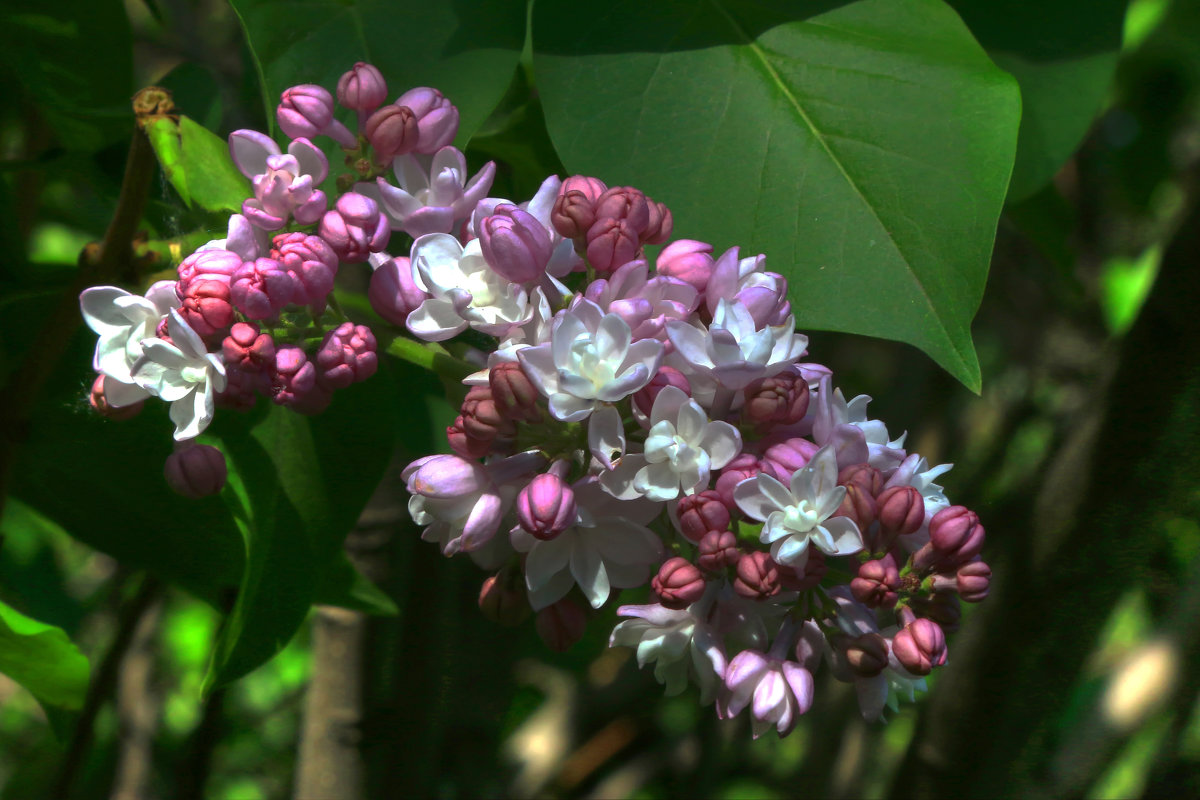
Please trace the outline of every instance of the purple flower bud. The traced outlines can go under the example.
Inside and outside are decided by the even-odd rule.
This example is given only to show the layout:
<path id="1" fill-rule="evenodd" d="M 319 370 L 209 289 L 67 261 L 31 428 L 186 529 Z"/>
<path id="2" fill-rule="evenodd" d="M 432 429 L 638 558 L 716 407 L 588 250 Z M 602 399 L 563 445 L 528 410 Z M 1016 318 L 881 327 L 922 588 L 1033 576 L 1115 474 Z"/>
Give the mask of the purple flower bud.
<path id="1" fill-rule="evenodd" d="M 366 262 L 370 253 L 384 250 L 391 235 L 387 217 L 380 213 L 377 203 L 366 195 L 350 192 L 341 196 L 335 204 L 335 209 L 326 212 L 320 223 L 319 234 L 343 262 Z"/>
<path id="2" fill-rule="evenodd" d="M 226 482 L 227 472 L 225 456 L 214 446 L 188 443 L 180 446 L 167 458 L 164 468 L 164 474 L 169 487 L 178 494 L 194 499 L 213 495 L 219 492 Z"/>
<path id="3" fill-rule="evenodd" d="M 327 90 L 317 85 L 306 84 L 290 87 L 282 93 L 280 104 L 277 109 L 277 116 L 280 127 L 286 135 L 293 139 L 302 137 L 310 138 L 323 133 L 333 120 L 333 98 Z"/>
<path id="4" fill-rule="evenodd" d="M 368 298 L 373 309 L 388 322 L 399 327 L 404 327 L 408 315 L 430 297 L 415 282 L 409 257 L 400 257 L 383 261 L 372 273 L 368 290 Z"/>
<path id="5" fill-rule="evenodd" d="M 501 413 L 496 404 L 489 386 L 473 386 L 468 392 L 461 408 L 461 417 L 463 430 L 474 439 L 491 442 L 497 439 L 511 440 L 516 434 L 515 421 Z"/>
<path id="6" fill-rule="evenodd" d="M 517 516 L 521 526 L 533 536 L 542 540 L 551 540 L 575 523 L 577 510 L 574 492 L 559 476 L 551 473 L 538 474 L 519 494 L 516 503 Z"/>
<path id="7" fill-rule="evenodd" d="M 499 573 L 486 579 L 482 585 L 478 600 L 479 606 L 485 617 L 494 622 L 507 626 L 516 626 L 530 616 L 531 611 L 524 585 L 518 570 L 505 569 Z"/>
<path id="8" fill-rule="evenodd" d="M 270 334 L 262 333 L 256 324 L 239 322 L 233 324 L 229 335 L 222 341 L 222 350 L 226 367 L 238 369 L 247 372 L 262 372 L 271 368 L 275 362 L 275 344 Z"/>
<path id="9" fill-rule="evenodd" d="M 646 228 L 641 237 L 642 242 L 648 244 L 661 244 L 669 239 L 673 230 L 673 216 L 670 210 L 665 204 L 648 200 L 649 214 L 649 220 Z"/>
<path id="10" fill-rule="evenodd" d="M 451 144 L 457 132 L 459 123 L 459 113 L 456 107 L 438 90 L 426 87 L 418 87 L 408 91 L 395 101 L 395 105 L 409 107 L 418 121 L 419 139 L 413 151 L 424 154 L 432 154 L 441 148 Z"/>
<path id="11" fill-rule="evenodd" d="M 691 396 L 691 387 L 687 378 L 677 369 L 667 366 L 661 366 L 647 385 L 635 393 L 632 401 L 635 408 L 646 417 L 650 416 L 654 402 L 659 392 L 667 386 L 674 386 L 680 389 L 687 395 Z"/>
<path id="12" fill-rule="evenodd" d="M 756 600 L 763 600 L 778 593 L 781 587 L 778 566 L 766 552 L 755 551 L 742 554 L 738 561 L 733 587 L 738 594 Z"/>
<path id="13" fill-rule="evenodd" d="M 629 224 L 627 220 L 604 217 L 597 217 L 597 221 L 587 231 L 586 258 L 600 277 L 606 277 L 621 266 L 635 259 L 640 247 L 637 232 Z"/>
<path id="14" fill-rule="evenodd" d="M 851 484 L 846 487 L 846 493 L 840 506 L 833 516 L 842 516 L 853 520 L 864 537 L 871 537 L 870 527 L 877 520 L 878 512 L 877 503 L 874 497 L 862 490 L 858 484 Z M 873 543 L 868 541 L 868 551 L 874 551 Z"/>
<path id="15" fill-rule="evenodd" d="M 660 252 L 656 261 L 656 274 L 675 278 L 687 282 L 701 292 L 705 290 L 714 267 L 713 248 L 711 244 L 689 239 L 682 239 L 671 243 Z"/>
<path id="16" fill-rule="evenodd" d="M 89 403 L 95 412 L 108 419 L 118 421 L 130 419 L 136 416 L 142 409 L 144 405 L 144 400 L 139 400 L 131 404 L 118 407 L 110 405 L 106 396 L 105 387 L 106 376 L 99 373 L 93 383 L 89 395 Z"/>
<path id="17" fill-rule="evenodd" d="M 483 257 L 487 263 L 497 274 L 514 283 L 529 283 L 543 276 L 553 250 L 552 244 L 545 228 L 539 221 L 527 212 L 513 205 L 501 204 L 481 224 L 479 234 Z"/>
<path id="18" fill-rule="evenodd" d="M 180 294 L 181 306 L 179 313 L 187 324 L 203 339 L 211 339 L 228 327 L 233 321 L 233 309 L 230 303 L 230 285 L 222 280 L 196 277 L 189 282 L 184 293 Z"/>
<path id="19" fill-rule="evenodd" d="M 535 621 L 535 627 L 539 636 L 546 645 L 556 652 L 564 652 L 581 639 L 585 630 L 587 620 L 585 611 L 569 596 L 538 612 Z"/>
<path id="20" fill-rule="evenodd" d="M 489 372 L 489 387 L 497 409 L 504 416 L 517 420 L 536 422 L 542 420 L 542 414 L 538 404 L 540 394 L 518 362 L 505 362 L 493 367 Z"/>
<path id="21" fill-rule="evenodd" d="M 488 486 L 489 478 L 484 468 L 480 465 L 453 455 L 441 454 L 419 459 L 409 464 L 403 472 L 409 492 L 431 499 L 453 499 L 475 494 Z"/>
<path id="22" fill-rule="evenodd" d="M 385 101 L 388 88 L 381 72 L 373 65 L 358 61 L 351 69 L 342 75 L 338 82 L 336 91 L 338 101 L 343 107 L 362 112 L 369 112 L 377 108 Z"/>
<path id="23" fill-rule="evenodd" d="M 375 374 L 378 365 L 376 338 L 367 326 L 346 322 L 327 333 L 315 357 L 318 383 L 330 390 L 345 388 L 353 383 L 363 381 Z"/>
<path id="24" fill-rule="evenodd" d="M 754 477 L 760 472 L 764 471 L 764 465 L 753 453 L 742 452 L 721 470 L 715 485 L 715 489 L 722 501 L 731 512 L 735 512 L 738 508 L 733 496 L 734 488 L 742 481 Z"/>
<path id="25" fill-rule="evenodd" d="M 551 223 L 559 234 L 569 239 L 583 239 L 595 222 L 594 202 L 583 191 L 573 190 L 561 194 L 557 197 L 551 213 Z"/>
<path id="26" fill-rule="evenodd" d="M 385 166 L 391 163 L 397 156 L 412 152 L 417 145 L 420 133 L 417 118 L 408 107 L 389 104 L 378 109 L 367 119 L 364 128 L 364 134 L 374 151 L 374 158 L 377 164 Z"/>
<path id="27" fill-rule="evenodd" d="M 559 197 L 573 191 L 577 191 L 583 194 L 589 202 L 594 203 L 608 188 L 606 184 L 597 178 L 581 175 L 575 175 L 569 177 L 560 184 Z"/>
<path id="28" fill-rule="evenodd" d="M 772 466 L 776 476 L 783 475 L 782 482 L 788 484 L 791 475 L 808 464 L 811 459 L 820 448 L 813 442 L 807 439 L 796 437 L 771 446 L 764 453 L 763 460 Z"/>
<path id="29" fill-rule="evenodd" d="M 226 388 L 215 395 L 215 403 L 220 407 L 244 412 L 252 409 L 256 403 L 258 394 L 269 395 L 271 387 L 270 373 L 266 371 L 248 371 L 236 365 L 226 364 Z M 274 353 L 272 349 L 272 361 L 268 366 L 269 371 L 273 366 Z"/>
<path id="30" fill-rule="evenodd" d="M 464 419 L 461 415 L 456 418 L 454 423 L 446 429 L 448 442 L 452 450 L 465 458 L 478 459 L 490 454 L 494 437 L 484 438 L 475 438 L 467 434 L 464 425 Z"/>
<path id="31" fill-rule="evenodd" d="M 234 272 L 242 266 L 243 260 L 238 254 L 222 249 L 197 251 L 185 258 L 177 270 L 180 285 L 178 291 L 182 297 L 191 281 L 200 278 L 229 282 Z"/>
<path id="32" fill-rule="evenodd" d="M 964 564 L 978 556 L 984 544 L 985 532 L 976 514 L 963 506 L 952 506 L 938 512 L 930 522 L 930 544 L 935 552 L 935 562 L 941 566 L 954 567 Z"/>
<path id="33" fill-rule="evenodd" d="M 274 369 L 271 376 L 271 392 L 273 401 L 278 405 L 284 405 L 300 413 L 309 415 L 318 413 L 328 406 L 332 396 L 317 384 L 315 368 L 301 348 L 289 345 L 277 348 Z"/>
<path id="34" fill-rule="evenodd" d="M 699 493 L 681 497 L 677 504 L 677 514 L 680 532 L 690 541 L 698 543 L 710 531 L 722 531 L 728 528 L 730 523 L 730 513 L 718 493 L 712 490 L 706 490 Z"/>
<path id="35" fill-rule="evenodd" d="M 859 487 L 862 492 L 874 498 L 878 497 L 881 492 L 884 481 L 879 470 L 865 463 L 845 467 L 839 472 L 838 483 L 845 486 L 855 485 Z"/>
<path id="36" fill-rule="evenodd" d="M 892 648 L 897 659 L 906 670 L 915 675 L 921 676 L 929 674 L 933 668 L 944 664 L 947 658 L 945 637 L 942 630 L 933 620 L 918 618 L 897 633 L 893 639 Z"/>
<path id="37" fill-rule="evenodd" d="M 888 665 L 888 647 L 886 639 L 878 633 L 868 633 L 848 640 L 845 644 L 845 658 L 847 666 L 857 676 L 867 678 L 879 675 Z"/>
<path id="38" fill-rule="evenodd" d="M 261 320 L 276 317 L 282 309 L 292 301 L 296 293 L 296 281 L 279 262 L 269 258 L 260 258 L 253 261 L 245 262 L 234 275 L 230 285 L 231 298 L 237 309 L 250 319 Z"/>
<path id="39" fill-rule="evenodd" d="M 698 555 L 697 562 L 700 567 L 711 572 L 721 572 L 728 566 L 736 564 L 740 557 L 736 536 L 730 530 L 713 530 L 704 534 L 698 544 Z"/>
<path id="40" fill-rule="evenodd" d="M 959 567 L 956 576 L 957 591 L 962 600 L 968 602 L 980 602 L 987 597 L 990 588 L 991 568 L 981 560 L 976 559 Z"/>
<path id="41" fill-rule="evenodd" d="M 797 372 L 789 370 L 770 377 L 757 379 L 744 389 L 745 401 L 743 408 L 743 418 L 764 430 L 777 425 L 791 425 L 803 419 L 808 409 L 810 396 L 809 387 Z"/>
<path id="42" fill-rule="evenodd" d="M 890 549 L 898 537 L 912 534 L 919 530 L 924 521 L 925 515 L 924 501 L 920 492 L 912 486 L 895 486 L 883 491 L 878 497 L 876 502 L 877 518 L 879 523 L 877 531 L 867 537 L 866 545 L 871 552 L 883 552 Z"/>
<path id="43" fill-rule="evenodd" d="M 673 557 L 665 562 L 651 582 L 651 588 L 659 596 L 661 605 L 667 608 L 681 610 L 696 602 L 703 596 L 705 589 L 704 577 L 698 568 L 685 558 Z"/>
<path id="44" fill-rule="evenodd" d="M 824 578 L 828 571 L 825 555 L 819 549 L 811 548 L 803 570 L 797 571 L 794 567 L 783 565 L 777 565 L 782 588 L 792 591 L 806 591 L 816 587 Z"/>
<path id="45" fill-rule="evenodd" d="M 650 211 L 648 201 L 644 194 L 635 187 L 618 187 L 608 189 L 598 197 L 595 203 L 595 212 L 597 220 L 608 219 L 625 221 L 635 240 L 640 241 L 642 235 L 647 229 L 650 219 Z M 593 238 L 589 231 L 589 239 Z"/>
<path id="46" fill-rule="evenodd" d="M 879 559 L 865 562 L 860 565 L 856 577 L 850 582 L 850 589 L 855 599 L 871 608 L 882 607 L 889 608 L 894 607 L 898 599 L 898 591 L 900 587 L 900 580 L 898 566 L 890 553 Z"/>
<path id="47" fill-rule="evenodd" d="M 293 232 L 274 236 L 270 258 L 278 262 L 295 280 L 295 293 L 292 302 L 312 307 L 318 313 L 324 309 L 327 296 L 332 289 L 338 266 L 338 257 L 330 246 L 322 238 L 300 232 Z"/>

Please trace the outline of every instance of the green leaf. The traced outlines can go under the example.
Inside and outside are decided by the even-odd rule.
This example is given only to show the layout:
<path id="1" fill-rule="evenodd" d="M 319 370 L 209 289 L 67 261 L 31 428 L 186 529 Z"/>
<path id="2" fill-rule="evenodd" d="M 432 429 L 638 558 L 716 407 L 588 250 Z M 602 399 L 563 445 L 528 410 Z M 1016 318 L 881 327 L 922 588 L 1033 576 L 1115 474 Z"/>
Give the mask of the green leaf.
<path id="1" fill-rule="evenodd" d="M 187 205 L 210 211 L 240 212 L 243 202 L 251 193 L 249 181 L 239 172 L 231 159 L 226 141 L 186 116 L 175 118 L 163 116 L 146 123 L 145 130 L 165 175 Z"/>
<path id="2" fill-rule="evenodd" d="M 326 569 L 316 590 L 313 602 L 317 604 L 338 606 L 380 616 L 396 616 L 399 612 L 397 605 L 387 594 L 358 571 L 343 552 L 339 552 Z"/>
<path id="3" fill-rule="evenodd" d="M 88 660 L 70 640 L 62 629 L 39 622 L 24 615 L 0 601 L 0 672 L 25 687 L 45 706 L 76 710 L 81 707 L 87 690 L 90 669 Z"/>
<path id="4" fill-rule="evenodd" d="M 1076 149 L 1106 100 L 1121 48 L 1126 0 L 1094 0 L 1083 5 L 1073 0 L 1049 0 L 1033 3 L 1022 0 L 948 0 L 995 62 L 1019 80 L 1023 107 L 1016 161 L 1009 190 L 1010 202 L 1026 198 L 1046 183 Z"/>
<path id="5" fill-rule="evenodd" d="M 956 15 L 938 0 L 864 0 L 837 6 L 831 3 L 613 2 L 581 26 L 576 3 L 539 1 L 533 17 L 534 65 L 550 134 L 567 168 L 617 184 L 632 183 L 672 207 L 676 235 L 767 254 L 769 267 L 788 276 L 798 326 L 871 335 L 912 343 L 975 391 L 981 382 L 969 325 L 982 296 L 998 217 L 1014 158 L 1020 99 L 1015 81 L 994 66 Z"/>
<path id="6" fill-rule="evenodd" d="M 274 125 L 275 109 L 282 91 L 293 84 L 314 83 L 333 91 L 339 77 L 357 61 L 370 61 L 384 73 L 392 100 L 413 86 L 430 86 L 440 89 L 460 110 L 459 146 L 463 146 L 504 95 L 517 65 L 525 37 L 526 5 L 520 0 L 485 0 L 468 4 L 431 2 L 370 0 L 295 2 L 288 0 L 233 0 L 232 4 L 240 19 L 262 83 L 265 111 Z"/>

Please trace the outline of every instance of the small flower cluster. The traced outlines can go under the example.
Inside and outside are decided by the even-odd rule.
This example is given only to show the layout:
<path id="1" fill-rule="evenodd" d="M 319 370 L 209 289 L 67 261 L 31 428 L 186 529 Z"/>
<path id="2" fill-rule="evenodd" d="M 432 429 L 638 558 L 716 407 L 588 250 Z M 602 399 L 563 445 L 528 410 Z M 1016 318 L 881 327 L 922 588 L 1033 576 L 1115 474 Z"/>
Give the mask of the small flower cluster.
<path id="1" fill-rule="evenodd" d="M 755 736 L 772 727 L 784 736 L 813 702 L 814 673 L 824 661 L 839 680 L 855 683 L 864 717 L 874 720 L 925 685 L 923 676 L 946 661 L 945 633 L 956 629 L 960 600 L 977 602 L 987 595 L 990 571 L 979 557 L 985 531 L 973 511 L 951 505 L 935 481 L 950 465 L 931 467 L 867 414 L 868 396 L 846 400 L 827 367 L 803 361 L 808 339 L 796 332 L 784 277 L 767 269 L 764 255 L 742 257 L 737 247 L 715 257 L 710 244 L 672 240 L 671 212 L 631 186 L 609 187 L 594 177 L 551 178 L 525 203 L 487 197 L 459 207 L 446 200 L 437 230 L 417 223 L 408 257 L 374 256 L 370 300 L 380 314 L 424 341 L 441 342 L 470 330 L 478 371 L 468 377 L 459 416 L 446 432 L 452 454 L 424 456 L 405 469 L 411 516 L 447 556 L 464 552 L 489 572 L 478 599 L 485 615 L 513 625 L 536 613 L 537 629 L 550 648 L 566 649 L 581 637 L 589 616 L 622 590 L 649 585 L 654 603 L 621 606 L 611 645 L 632 647 L 672 694 L 694 682 L 722 718 L 749 708 Z M 417 196 L 388 205 L 396 225 L 412 224 Z M 455 171 L 443 197 L 467 197 L 472 187 Z M 668 242 L 651 265 L 643 246 Z"/>
<path id="2" fill-rule="evenodd" d="M 157 397 L 169 403 L 177 444 L 164 469 L 168 484 L 179 493 L 194 498 L 219 492 L 227 477 L 224 456 L 213 447 L 193 441 L 211 424 L 216 406 L 244 410 L 252 408 L 260 395 L 302 414 L 317 414 L 330 404 L 333 392 L 370 377 L 377 369 L 377 341 L 369 327 L 348 320 L 330 297 L 340 266 L 381 258 L 394 230 L 440 229 L 467 215 L 489 187 L 492 167 L 465 191 L 457 177 L 466 170 L 462 153 L 449 146 L 458 128 L 458 111 L 436 90 L 418 87 L 385 107 L 387 88 L 379 71 L 360 63 L 339 81 L 336 101 L 359 114 L 357 136 L 335 118 L 335 97 L 320 86 L 302 85 L 284 90 L 276 113 L 280 129 L 291 139 L 285 151 L 268 135 L 253 130 L 236 130 L 228 137 L 232 161 L 250 182 L 240 213 L 229 217 L 227 236 L 207 243 L 178 264 L 177 280 L 156 282 L 142 297 L 113 286 L 90 287 L 80 295 L 82 317 L 99 338 L 93 361 L 98 374 L 89 397 L 94 410 L 114 420 L 136 415 L 146 398 Z M 331 173 L 327 157 L 312 139 L 328 135 L 346 150 L 346 163 L 360 173 L 342 176 L 352 182 L 392 166 L 402 189 L 381 179 L 355 192 L 341 179 L 333 207 L 322 187 Z"/>

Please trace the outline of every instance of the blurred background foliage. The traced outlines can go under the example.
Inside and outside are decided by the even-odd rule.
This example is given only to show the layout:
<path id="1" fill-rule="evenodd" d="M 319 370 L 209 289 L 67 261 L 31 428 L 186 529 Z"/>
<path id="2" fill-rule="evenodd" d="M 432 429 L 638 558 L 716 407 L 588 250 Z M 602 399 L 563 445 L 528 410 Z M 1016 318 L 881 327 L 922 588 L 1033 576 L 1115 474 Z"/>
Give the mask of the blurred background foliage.
<path id="1" fill-rule="evenodd" d="M 22 417 L 4 414 L 5 444 L 41 452 L 39 472 L 15 474 L 0 526 L 0 602 L 34 619 L 62 629 L 91 663 L 91 690 L 72 710 L 44 709 L 27 690 L 0 675 L 0 798 L 180 797 L 245 799 L 289 796 L 347 797 L 361 781 L 365 796 L 760 797 L 1179 797 L 1200 795 L 1200 558 L 1200 213 L 1200 4 L 1183 0 L 1133 0 L 1129 3 L 1056 2 L 1037 30 L 1014 23 L 979 40 L 1022 84 L 1026 109 L 1020 141 L 1040 135 L 1031 123 L 1093 96 L 1099 112 L 1073 132 L 1053 127 L 1039 159 L 1020 159 L 973 332 L 982 372 L 982 394 L 975 396 L 912 347 L 865 337 L 813 332 L 810 352 L 839 373 L 841 386 L 876 398 L 871 408 L 933 462 L 957 464 L 944 482 L 953 500 L 978 510 L 990 533 L 987 556 L 996 576 L 991 598 L 969 611 L 928 694 L 884 726 L 862 723 L 850 688 L 825 679 L 813 709 L 789 738 L 751 741 L 745 720 L 721 723 L 689 693 L 669 699 L 626 651 L 605 648 L 612 620 L 594 619 L 584 640 L 563 656 L 547 652 L 529 626 L 504 630 L 485 621 L 474 605 L 482 575 L 468 560 L 445 560 L 407 524 L 399 467 L 433 448 L 431 429 L 408 434 L 345 545 L 350 558 L 391 600 L 370 596 L 359 608 L 396 604 L 395 617 L 321 606 L 278 655 L 237 682 L 203 693 L 212 653 L 242 570 L 242 548 L 218 505 L 182 508 L 157 480 L 168 442 L 129 438 L 132 466 L 86 448 L 87 336 L 76 336 L 46 360 L 76 365 L 47 379 L 37 403 L 62 424 L 55 436 L 31 443 Z M 0 319 L 0 381 L 20 375 L 35 332 L 74 283 L 80 251 L 103 236 L 116 205 L 129 144 L 131 89 L 156 82 L 172 91 L 177 108 L 215 132 L 268 126 L 259 72 L 233 8 L 221 0 L 128 0 L 124 3 L 38 3 L 6 2 L 0 27 L 0 68 L 10 101 L 0 106 Z M 501 105 L 490 117 L 471 119 L 470 161 L 500 161 L 495 195 L 528 198 L 543 174 L 566 172 L 549 137 L 527 50 Z M 195 246 L 193 232 L 222 228 L 213 216 L 184 204 L 162 176 L 154 178 L 142 228 L 165 260 Z M 110 520 L 89 512 L 88 496 L 127 468 L 129 517 Z M 212 516 L 213 539 L 186 539 L 162 509 Z M 238 3 L 247 13 L 275 14 L 284 53 L 297 23 L 288 4 Z M 971 28 L 1010 4 L 952 2 Z M 1074 36 L 1067 82 L 1044 55 L 1063 36 Z M 1075 21 L 1109 13 L 1120 36 L 1082 36 Z M 165 574 L 145 574 L 145 554 L 167 542 L 177 557 Z M 303 20 L 344 24 L 328 3 L 297 10 Z M 434 402 L 418 415 L 436 425 L 447 409 Z M 427 381 L 410 402 L 419 406 L 439 388 Z M 353 481 L 353 464 L 328 468 L 343 482 Z M 51 502 L 72 508 L 51 519 L 38 510 Z M 108 556 L 86 545 L 104 536 Z"/>

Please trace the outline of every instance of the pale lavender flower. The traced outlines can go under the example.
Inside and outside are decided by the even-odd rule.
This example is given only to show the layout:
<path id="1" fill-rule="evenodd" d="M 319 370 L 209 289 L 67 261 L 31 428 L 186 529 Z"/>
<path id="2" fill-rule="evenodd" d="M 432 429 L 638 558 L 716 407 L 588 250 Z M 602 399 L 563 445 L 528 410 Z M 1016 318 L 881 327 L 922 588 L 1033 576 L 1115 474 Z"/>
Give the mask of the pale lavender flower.
<path id="1" fill-rule="evenodd" d="M 410 153 L 397 156 L 391 165 L 397 185 L 393 186 L 383 178 L 378 178 L 375 184 L 356 184 L 356 190 L 378 200 L 393 230 L 402 230 L 414 238 L 433 233 L 451 233 L 469 216 L 491 187 L 495 172 L 495 162 L 489 162 L 469 180 L 465 156 L 456 148 L 448 146 L 440 149 L 431 158 Z"/>
<path id="2" fill-rule="evenodd" d="M 326 195 L 318 187 L 328 175 L 328 163 L 323 153 L 305 137 L 290 142 L 287 155 L 281 154 L 279 147 L 269 136 L 252 130 L 237 130 L 229 135 L 229 148 L 236 167 L 253 183 L 255 197 L 243 202 L 243 214 L 258 227 L 270 231 L 281 229 L 291 217 L 303 225 L 315 224 L 325 212 L 327 205 Z"/>

